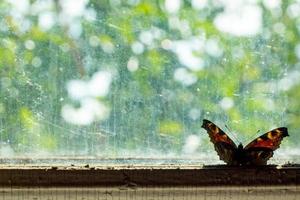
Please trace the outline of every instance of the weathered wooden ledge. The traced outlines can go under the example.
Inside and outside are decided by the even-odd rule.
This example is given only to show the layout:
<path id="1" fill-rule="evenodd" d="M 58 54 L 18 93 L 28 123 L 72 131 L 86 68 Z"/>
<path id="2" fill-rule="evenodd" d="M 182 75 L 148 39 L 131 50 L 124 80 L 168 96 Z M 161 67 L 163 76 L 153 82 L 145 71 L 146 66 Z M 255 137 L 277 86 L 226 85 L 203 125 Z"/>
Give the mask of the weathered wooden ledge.
<path id="1" fill-rule="evenodd" d="M 296 186 L 300 184 L 300 165 L 288 165 L 280 166 L 272 165 L 257 167 L 232 167 L 224 165 L 204 166 L 180 165 L 161 165 L 153 166 L 133 165 L 93 166 L 88 165 L 76 166 L 49 166 L 27 165 L 14 165 L 7 166 L 2 164 L 0 167 L 0 186 L 5 187 L 23 186 L 26 187 L 37 186 L 42 187 L 61 186 L 88 187 L 92 186 L 131 187 L 137 187 L 190 186 L 253 186 L 286 185 L 292 185 Z"/>

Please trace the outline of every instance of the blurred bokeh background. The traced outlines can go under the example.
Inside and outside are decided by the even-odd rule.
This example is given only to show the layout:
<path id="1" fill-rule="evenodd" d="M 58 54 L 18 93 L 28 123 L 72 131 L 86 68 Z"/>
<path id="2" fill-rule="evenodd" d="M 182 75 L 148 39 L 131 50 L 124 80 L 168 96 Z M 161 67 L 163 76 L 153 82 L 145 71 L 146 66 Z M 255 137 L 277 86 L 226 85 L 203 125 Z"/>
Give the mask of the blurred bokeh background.
<path id="1" fill-rule="evenodd" d="M 204 163 L 209 159 L 218 159 L 205 131 L 201 129 L 202 119 L 206 118 L 216 123 L 236 142 L 247 143 L 268 130 L 281 126 L 289 127 L 290 137 L 283 142 L 274 159 L 292 162 L 300 153 L 299 141 L 300 121 L 300 0 L 212 0 L 40 0 L 0 0 L 0 156 L 5 158 L 26 157 L 71 157 L 122 158 L 203 158 Z"/>

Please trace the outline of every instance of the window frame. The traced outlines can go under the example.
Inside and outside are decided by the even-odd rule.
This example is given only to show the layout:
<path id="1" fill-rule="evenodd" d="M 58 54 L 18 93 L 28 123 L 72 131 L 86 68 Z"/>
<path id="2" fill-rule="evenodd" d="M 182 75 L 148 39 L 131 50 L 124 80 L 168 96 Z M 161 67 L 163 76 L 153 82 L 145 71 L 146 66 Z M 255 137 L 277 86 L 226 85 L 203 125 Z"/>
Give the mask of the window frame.
<path id="1" fill-rule="evenodd" d="M 251 186 L 284 185 L 300 185 L 300 164 L 291 164 L 282 166 L 278 165 L 255 166 L 243 167 L 238 167 L 223 165 L 193 166 L 195 165 L 155 165 L 151 166 L 135 165 L 73 165 L 69 166 L 65 165 L 52 165 L 44 166 L 28 164 L 10 165 L 3 164 L 0 168 L 0 186 L 5 187 L 14 187 L 12 186 L 29 187 L 72 186 L 76 187 L 95 186 L 128 187 L 130 188 L 155 186 L 153 187 L 176 186 Z"/>

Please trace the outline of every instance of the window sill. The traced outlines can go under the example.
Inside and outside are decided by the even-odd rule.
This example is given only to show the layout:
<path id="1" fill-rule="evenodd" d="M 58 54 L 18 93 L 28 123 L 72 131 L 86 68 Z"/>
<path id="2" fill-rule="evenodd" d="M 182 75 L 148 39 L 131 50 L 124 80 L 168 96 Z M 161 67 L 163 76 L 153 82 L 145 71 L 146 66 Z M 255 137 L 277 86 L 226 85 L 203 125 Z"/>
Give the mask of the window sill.
<path id="1" fill-rule="evenodd" d="M 0 184 L 2 187 L 23 186 L 27 187 L 36 186 L 40 187 L 63 186 L 90 186 L 135 187 L 147 187 L 151 186 L 155 187 L 168 186 L 253 186 L 262 185 L 260 186 L 272 185 L 300 185 L 300 165 L 288 165 L 280 166 L 272 165 L 257 167 L 232 167 L 224 165 L 207 166 L 187 165 L 115 165 L 111 166 L 107 165 L 103 166 L 95 165 L 79 165 L 65 166 L 54 165 L 42 166 L 29 164 L 17 165 L 2 165 L 0 167 Z"/>

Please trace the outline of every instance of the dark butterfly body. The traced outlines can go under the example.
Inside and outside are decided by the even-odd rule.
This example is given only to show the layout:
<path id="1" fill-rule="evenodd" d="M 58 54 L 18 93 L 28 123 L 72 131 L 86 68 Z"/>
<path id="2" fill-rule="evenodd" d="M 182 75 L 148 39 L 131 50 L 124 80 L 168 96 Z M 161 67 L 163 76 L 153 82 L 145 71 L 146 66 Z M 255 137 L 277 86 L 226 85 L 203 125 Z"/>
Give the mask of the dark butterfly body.
<path id="1" fill-rule="evenodd" d="M 229 165 L 266 165 L 268 160 L 273 156 L 273 152 L 278 148 L 281 142 L 284 137 L 289 136 L 287 128 L 283 127 L 277 128 L 266 133 L 257 138 L 244 147 L 242 144 L 237 145 L 230 139 L 228 135 L 212 122 L 208 120 L 204 119 L 203 121 L 202 128 L 206 129 L 213 144 L 221 160 L 222 160 Z"/>

